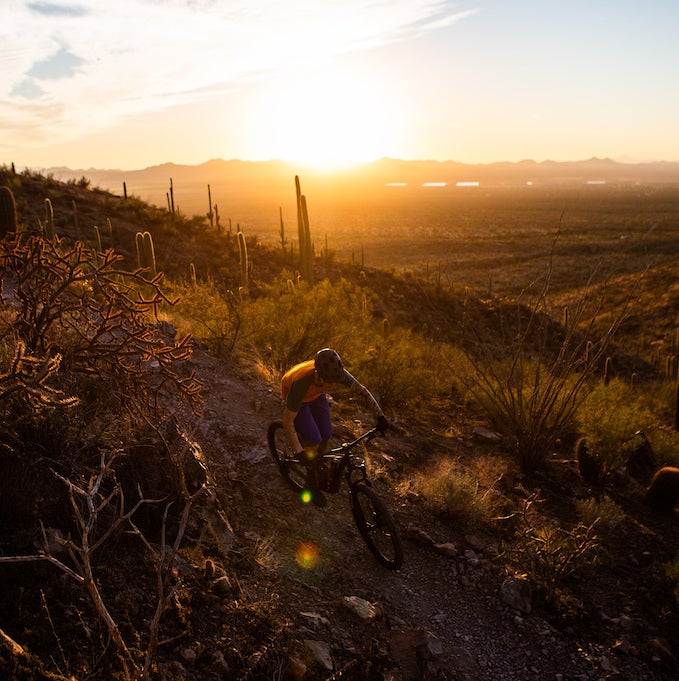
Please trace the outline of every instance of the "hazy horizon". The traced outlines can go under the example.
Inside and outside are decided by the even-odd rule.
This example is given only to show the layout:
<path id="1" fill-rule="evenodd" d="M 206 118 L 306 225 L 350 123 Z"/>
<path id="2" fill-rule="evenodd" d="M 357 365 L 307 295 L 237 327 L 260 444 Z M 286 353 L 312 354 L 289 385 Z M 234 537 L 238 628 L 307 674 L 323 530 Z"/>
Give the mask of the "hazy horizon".
<path id="1" fill-rule="evenodd" d="M 623 166 L 661 165 L 666 164 L 679 166 L 679 161 L 668 159 L 632 159 L 627 157 L 617 158 L 605 158 L 590 156 L 586 158 L 576 158 L 564 160 L 523 158 L 517 161 L 511 161 L 503 159 L 481 163 L 468 163 L 451 159 L 435 159 L 419 158 L 411 159 L 388 157 L 382 157 L 371 160 L 344 164 L 338 167 L 322 169 L 315 168 L 313 164 L 308 164 L 308 169 L 316 175 L 349 173 L 354 170 L 384 162 L 419 164 L 453 165 L 486 167 L 499 165 L 518 166 L 525 164 L 545 165 L 550 164 L 560 165 L 583 164 L 594 162 L 609 162 Z M 30 170 L 39 172 L 62 168 L 75 171 L 138 172 L 170 165 L 180 167 L 196 168 L 214 163 L 271 164 L 280 164 L 305 169 L 306 163 L 279 158 L 263 159 L 228 158 L 214 157 L 194 163 L 185 163 L 167 160 L 141 167 L 130 168 L 106 167 L 94 165 L 87 167 L 73 167 L 63 164 L 39 167 L 33 166 L 24 166 Z"/>
<path id="2" fill-rule="evenodd" d="M 679 161 L 679 91 L 676 87 L 679 59 L 674 32 L 679 22 L 679 3 L 667 0 L 628 4 L 610 0 L 545 3 L 534 0 L 375 0 L 367 4 L 358 0 L 292 0 L 284 5 L 266 0 L 119 0 L 115 4 L 84 0 L 8 0 L 0 9 L 0 162 L 31 168 L 146 168 L 168 162 L 192 166 L 214 158 L 260 161 L 278 159 L 325 169 L 382 158 L 448 160 L 466 164 L 599 158 Z"/>

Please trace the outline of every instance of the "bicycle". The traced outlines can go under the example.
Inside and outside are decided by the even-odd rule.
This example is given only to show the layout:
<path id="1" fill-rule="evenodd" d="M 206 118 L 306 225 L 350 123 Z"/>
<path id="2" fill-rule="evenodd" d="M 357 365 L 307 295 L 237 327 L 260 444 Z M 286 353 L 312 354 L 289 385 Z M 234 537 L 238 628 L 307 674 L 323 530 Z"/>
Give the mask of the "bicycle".
<path id="1" fill-rule="evenodd" d="M 377 428 L 373 428 L 350 442 L 339 445 L 322 454 L 318 470 L 321 490 L 331 494 L 339 493 L 343 474 L 347 483 L 353 517 L 362 538 L 379 563 L 388 568 L 395 570 L 401 567 L 403 562 L 403 552 L 399 533 L 384 503 L 374 490 L 367 474 L 365 458 L 360 454 L 353 451 L 360 443 L 368 442 L 382 434 Z M 284 479 L 293 490 L 300 493 L 307 489 L 307 478 L 308 466 L 291 450 L 284 433 L 283 424 L 281 420 L 270 423 L 267 436 L 270 451 Z"/>

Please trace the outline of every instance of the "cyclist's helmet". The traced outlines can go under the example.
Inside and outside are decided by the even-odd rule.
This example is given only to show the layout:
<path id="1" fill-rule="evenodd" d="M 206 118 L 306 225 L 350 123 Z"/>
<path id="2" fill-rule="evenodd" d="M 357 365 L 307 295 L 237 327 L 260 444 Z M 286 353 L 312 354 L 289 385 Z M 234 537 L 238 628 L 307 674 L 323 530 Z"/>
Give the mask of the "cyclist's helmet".
<path id="1" fill-rule="evenodd" d="M 340 381 L 344 373 L 343 363 L 339 355 L 335 350 L 328 348 L 324 348 L 317 353 L 315 359 L 315 368 L 323 382 L 331 383 Z"/>

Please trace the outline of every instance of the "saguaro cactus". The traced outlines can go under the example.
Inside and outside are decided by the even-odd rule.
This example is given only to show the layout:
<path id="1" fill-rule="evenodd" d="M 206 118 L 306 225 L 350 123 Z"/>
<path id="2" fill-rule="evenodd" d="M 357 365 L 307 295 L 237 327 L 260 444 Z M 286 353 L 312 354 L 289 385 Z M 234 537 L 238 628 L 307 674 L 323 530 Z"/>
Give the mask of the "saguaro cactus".
<path id="1" fill-rule="evenodd" d="M 208 194 L 208 198 L 209 210 L 207 214 L 209 220 L 211 230 L 214 228 L 214 216 L 212 204 L 211 191 L 210 184 L 207 185 Z"/>
<path id="2" fill-rule="evenodd" d="M 299 177 L 295 175 L 295 180 L 297 203 L 298 229 L 300 272 L 303 278 L 310 283 L 313 283 L 313 246 L 311 241 L 306 197 L 301 194 L 301 189 Z"/>
<path id="3" fill-rule="evenodd" d="M 53 207 L 49 198 L 45 198 L 45 237 L 49 240 L 53 240 L 55 235 L 54 216 Z"/>
<path id="4" fill-rule="evenodd" d="M 239 250 L 239 255 L 241 274 L 241 284 L 244 289 L 247 289 L 248 285 L 249 262 L 248 259 L 247 245 L 243 231 L 238 231 L 237 235 Z"/>
<path id="5" fill-rule="evenodd" d="M 284 223 L 282 209 L 282 207 L 279 207 L 280 227 L 280 237 L 282 252 L 283 260 L 285 263 L 286 249 L 286 243 Z"/>
<path id="6" fill-rule="evenodd" d="M 12 190 L 9 187 L 3 186 L 0 189 L 0 238 L 9 232 L 18 232 L 18 227 L 16 204 Z"/>
<path id="7" fill-rule="evenodd" d="M 137 253 L 138 264 L 140 268 L 148 270 L 151 277 L 155 277 L 157 273 L 155 255 L 152 236 L 148 231 L 142 232 L 137 232 L 135 236 L 135 242 Z"/>

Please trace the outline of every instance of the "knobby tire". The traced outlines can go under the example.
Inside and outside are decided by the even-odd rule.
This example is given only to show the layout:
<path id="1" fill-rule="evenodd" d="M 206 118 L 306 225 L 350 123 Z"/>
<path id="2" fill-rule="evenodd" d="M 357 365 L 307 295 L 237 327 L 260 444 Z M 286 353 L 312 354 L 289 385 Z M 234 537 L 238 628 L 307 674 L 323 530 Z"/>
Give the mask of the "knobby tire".
<path id="1" fill-rule="evenodd" d="M 357 482 L 351 486 L 351 505 L 354 519 L 361 536 L 372 553 L 383 566 L 395 570 L 401 568 L 403 561 L 403 551 L 398 531 L 384 503 L 372 488 L 363 482 Z"/>
<path id="2" fill-rule="evenodd" d="M 269 426 L 267 434 L 269 449 L 277 465 L 282 476 L 290 487 L 295 491 L 299 492 L 305 488 L 306 484 L 306 469 L 304 465 L 293 460 L 295 456 L 287 442 L 283 428 L 283 424 L 281 420 L 272 422 Z"/>

